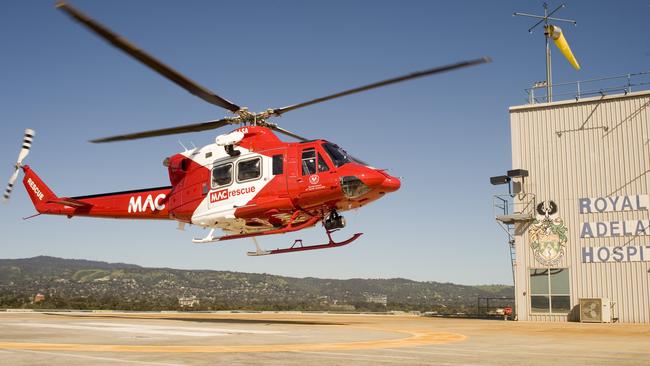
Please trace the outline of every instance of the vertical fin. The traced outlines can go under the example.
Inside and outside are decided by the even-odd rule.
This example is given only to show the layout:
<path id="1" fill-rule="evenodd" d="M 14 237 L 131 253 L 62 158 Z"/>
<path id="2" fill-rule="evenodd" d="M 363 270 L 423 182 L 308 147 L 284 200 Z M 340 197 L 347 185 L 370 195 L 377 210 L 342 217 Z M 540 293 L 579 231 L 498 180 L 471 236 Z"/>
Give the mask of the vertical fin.
<path id="1" fill-rule="evenodd" d="M 23 170 L 25 175 L 23 181 L 28 194 L 38 212 L 42 212 L 49 200 L 53 200 L 59 198 L 53 192 L 28 165 L 24 165 Z"/>

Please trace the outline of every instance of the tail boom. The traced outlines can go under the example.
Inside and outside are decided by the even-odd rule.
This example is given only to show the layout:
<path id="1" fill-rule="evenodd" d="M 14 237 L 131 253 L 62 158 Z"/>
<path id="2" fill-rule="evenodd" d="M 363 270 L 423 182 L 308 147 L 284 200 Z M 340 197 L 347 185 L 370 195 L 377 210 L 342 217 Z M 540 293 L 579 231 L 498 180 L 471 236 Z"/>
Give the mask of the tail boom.
<path id="1" fill-rule="evenodd" d="M 23 182 L 30 197 L 37 211 L 42 214 L 63 215 L 70 217 L 81 216 L 104 218 L 131 219 L 170 219 L 167 201 L 172 187 L 161 187 L 74 197 L 58 197 L 38 176 L 27 164 L 26 165 L 22 167 L 25 174 Z"/>

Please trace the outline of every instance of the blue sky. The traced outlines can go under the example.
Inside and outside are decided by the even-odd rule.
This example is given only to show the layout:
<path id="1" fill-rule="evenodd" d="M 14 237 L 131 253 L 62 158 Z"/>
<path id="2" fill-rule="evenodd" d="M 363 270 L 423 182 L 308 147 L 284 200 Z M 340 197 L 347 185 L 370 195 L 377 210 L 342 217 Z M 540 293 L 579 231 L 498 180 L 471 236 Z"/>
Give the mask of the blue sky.
<path id="1" fill-rule="evenodd" d="M 274 121 L 302 135 L 334 141 L 356 156 L 403 178 L 401 190 L 359 211 L 347 214 L 346 234 L 365 232 L 355 244 L 337 249 L 255 258 L 244 255 L 254 246 L 249 239 L 211 245 L 192 245 L 190 239 L 206 233 L 196 228 L 178 232 L 173 222 L 122 221 L 44 216 L 25 221 L 21 219 L 34 211 L 22 186 L 16 187 L 10 205 L 0 206 L 0 258 L 15 258 L 42 255 L 135 263 L 139 265 L 262 272 L 294 276 L 387 278 L 394 277 L 473 284 L 511 282 L 511 273 L 505 235 L 493 220 L 491 195 L 502 191 L 489 185 L 488 178 L 511 168 L 508 106 L 525 103 L 524 88 L 545 77 L 543 32 L 526 33 L 533 20 L 511 16 L 514 11 L 541 13 L 541 1 L 400 1 L 186 1 L 75 1 L 77 7 L 183 73 L 227 99 L 256 111 L 287 105 L 378 80 L 465 59 L 489 55 L 494 63 L 405 83 L 294 111 Z M 161 160 L 181 150 L 178 141 L 209 144 L 220 131 L 100 145 L 86 143 L 91 138 L 225 117 L 226 111 L 205 103 L 110 46 L 55 9 L 51 1 L 5 2 L 0 17 L 0 122 L 0 159 L 7 165 L 0 177 L 9 177 L 26 126 L 37 130 L 34 146 L 27 161 L 58 195 L 78 195 L 166 185 L 169 181 Z M 562 26 L 582 69 L 578 73 L 554 50 L 554 82 L 564 82 L 650 70 L 650 1 L 597 2 L 572 0 L 557 16 L 578 19 L 578 26 Z M 259 239 L 262 247 L 279 248 L 300 237 L 307 243 L 325 240 L 320 228 L 294 234 Z"/>

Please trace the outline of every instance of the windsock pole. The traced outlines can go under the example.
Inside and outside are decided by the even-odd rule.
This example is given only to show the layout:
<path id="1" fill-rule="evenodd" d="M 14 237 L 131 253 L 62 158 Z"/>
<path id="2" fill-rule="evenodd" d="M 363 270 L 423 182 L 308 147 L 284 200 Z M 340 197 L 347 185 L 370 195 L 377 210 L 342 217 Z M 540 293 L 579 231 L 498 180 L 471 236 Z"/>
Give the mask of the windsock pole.
<path id="1" fill-rule="evenodd" d="M 550 43 L 551 35 L 549 32 L 548 25 L 547 6 L 544 2 L 544 10 L 546 19 L 545 32 L 546 63 L 546 78 L 547 98 L 547 102 L 552 102 L 552 67 L 551 48 Z"/>
<path id="2" fill-rule="evenodd" d="M 515 12 L 513 16 L 523 16 L 538 19 L 540 20 L 530 28 L 527 31 L 532 34 L 533 29 L 543 23 L 544 25 L 545 44 L 546 62 L 546 89 L 547 93 L 546 98 L 546 102 L 552 102 L 552 74 L 551 49 L 550 40 L 554 37 L 553 32 L 553 26 L 549 24 L 549 20 L 561 22 L 569 22 L 575 25 L 578 23 L 574 20 L 551 17 L 557 11 L 566 6 L 566 4 L 562 4 L 550 12 L 548 12 L 548 3 L 543 3 L 544 15 L 538 15 L 525 13 Z M 571 53 L 571 58 L 565 54 L 565 50 L 561 50 L 576 69 L 579 69 L 579 64 L 576 68 L 577 62 Z M 568 45 L 564 39 L 564 43 L 568 50 Z"/>

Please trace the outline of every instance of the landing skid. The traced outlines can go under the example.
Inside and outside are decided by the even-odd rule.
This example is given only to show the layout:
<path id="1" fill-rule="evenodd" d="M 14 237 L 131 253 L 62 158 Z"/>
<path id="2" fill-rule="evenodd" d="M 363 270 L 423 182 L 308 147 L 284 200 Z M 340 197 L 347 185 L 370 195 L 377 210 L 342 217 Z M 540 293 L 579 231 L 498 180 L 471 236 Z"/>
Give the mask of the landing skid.
<path id="1" fill-rule="evenodd" d="M 247 252 L 247 256 L 259 256 L 285 253 L 301 251 L 314 250 L 338 247 L 346 245 L 354 241 L 360 237 L 364 233 L 357 233 L 348 239 L 344 241 L 339 242 L 335 242 L 332 238 L 331 233 L 337 230 L 330 231 L 326 229 L 326 233 L 329 239 L 329 242 L 325 244 L 309 245 L 307 246 L 303 245 L 302 240 L 300 239 L 295 240 L 293 245 L 288 248 L 280 248 L 272 250 L 262 250 L 258 244 L 255 240 L 256 247 L 256 251 L 252 252 Z"/>

